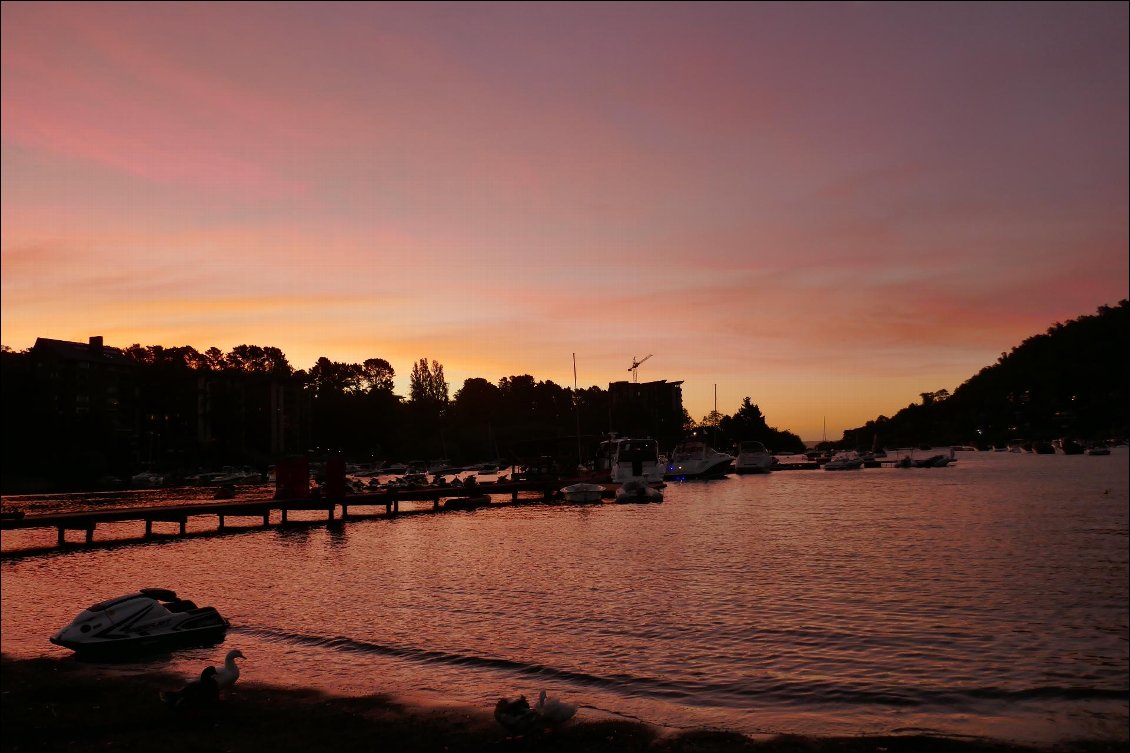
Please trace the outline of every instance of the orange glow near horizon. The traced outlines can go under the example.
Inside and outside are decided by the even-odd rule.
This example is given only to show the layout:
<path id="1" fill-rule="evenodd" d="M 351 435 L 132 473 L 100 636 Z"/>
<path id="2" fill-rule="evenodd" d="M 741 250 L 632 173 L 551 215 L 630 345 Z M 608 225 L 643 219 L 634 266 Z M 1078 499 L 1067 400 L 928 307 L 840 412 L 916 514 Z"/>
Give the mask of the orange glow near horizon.
<path id="1" fill-rule="evenodd" d="M 413 362 L 424 357 L 442 362 L 453 394 L 466 378 L 527 374 L 571 388 L 575 352 L 580 387 L 630 379 L 631 358 L 655 353 L 639 370 L 639 380 L 684 380 L 684 403 L 696 420 L 714 408 L 731 415 L 748 395 L 772 425 L 814 440 L 895 412 L 928 391 L 954 388 L 1023 339 L 1128 296 L 1127 7 L 1123 4 L 933 6 L 712 4 L 641 6 L 318 4 L 3 4 L 2 8 L 2 344 L 22 350 L 41 337 L 80 341 L 101 334 L 109 345 L 278 346 L 298 369 L 322 356 L 349 363 L 380 356 L 395 366 L 401 395 Z"/>

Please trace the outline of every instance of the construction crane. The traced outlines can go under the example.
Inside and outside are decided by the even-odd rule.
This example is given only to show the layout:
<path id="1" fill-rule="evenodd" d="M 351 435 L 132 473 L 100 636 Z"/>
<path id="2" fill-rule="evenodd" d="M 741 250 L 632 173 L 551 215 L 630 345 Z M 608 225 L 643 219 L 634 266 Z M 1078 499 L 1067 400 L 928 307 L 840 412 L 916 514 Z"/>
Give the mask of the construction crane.
<path id="1" fill-rule="evenodd" d="M 632 366 L 628 369 L 633 375 L 633 383 L 638 382 L 637 370 L 640 365 L 647 360 L 652 357 L 653 354 L 649 354 L 642 359 L 637 360 L 633 356 L 633 362 Z"/>

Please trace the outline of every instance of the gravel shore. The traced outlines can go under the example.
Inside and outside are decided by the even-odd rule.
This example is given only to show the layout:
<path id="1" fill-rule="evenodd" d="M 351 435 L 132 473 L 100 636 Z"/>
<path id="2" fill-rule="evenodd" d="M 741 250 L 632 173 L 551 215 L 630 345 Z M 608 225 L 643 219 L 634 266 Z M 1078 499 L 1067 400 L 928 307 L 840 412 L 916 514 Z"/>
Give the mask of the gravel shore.
<path id="1" fill-rule="evenodd" d="M 870 751 L 886 753 L 959 753 L 978 751 L 1026 753 L 1032 749 L 1002 743 L 924 737 L 812 738 L 781 736 L 757 740 L 735 733 L 703 729 L 671 735 L 644 724 L 611 720 L 585 720 L 584 713 L 557 729 L 512 736 L 494 721 L 491 709 L 407 706 L 388 696 L 337 697 L 309 690 L 284 689 L 242 681 L 211 711 L 174 715 L 160 700 L 158 691 L 182 687 L 184 678 L 163 673 L 125 674 L 94 665 L 49 659 L 14 660 L 6 656 L 2 660 L 2 751 L 465 751 Z M 1124 749 L 1125 741 L 1064 747 L 1060 750 L 1100 751 Z"/>

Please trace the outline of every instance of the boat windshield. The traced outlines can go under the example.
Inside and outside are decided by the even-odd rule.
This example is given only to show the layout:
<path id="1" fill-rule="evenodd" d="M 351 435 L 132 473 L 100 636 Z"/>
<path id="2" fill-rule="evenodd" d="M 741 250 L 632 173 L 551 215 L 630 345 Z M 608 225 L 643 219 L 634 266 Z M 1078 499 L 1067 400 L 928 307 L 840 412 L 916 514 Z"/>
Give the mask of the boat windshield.
<path id="1" fill-rule="evenodd" d="M 628 440 L 620 443 L 617 449 L 618 458 L 622 461 L 645 460 L 656 461 L 658 458 L 658 444 L 653 440 Z"/>

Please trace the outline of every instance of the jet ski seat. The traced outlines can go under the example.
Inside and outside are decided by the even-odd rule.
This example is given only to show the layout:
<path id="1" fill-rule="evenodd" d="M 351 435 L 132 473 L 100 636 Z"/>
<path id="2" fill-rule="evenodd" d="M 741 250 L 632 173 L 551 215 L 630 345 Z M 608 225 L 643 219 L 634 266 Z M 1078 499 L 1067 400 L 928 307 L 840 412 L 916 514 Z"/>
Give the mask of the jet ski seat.
<path id="1" fill-rule="evenodd" d="M 178 599 L 175 601 L 164 605 L 171 612 L 185 612 L 197 609 L 197 605 L 190 600 L 184 599 Z"/>

